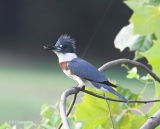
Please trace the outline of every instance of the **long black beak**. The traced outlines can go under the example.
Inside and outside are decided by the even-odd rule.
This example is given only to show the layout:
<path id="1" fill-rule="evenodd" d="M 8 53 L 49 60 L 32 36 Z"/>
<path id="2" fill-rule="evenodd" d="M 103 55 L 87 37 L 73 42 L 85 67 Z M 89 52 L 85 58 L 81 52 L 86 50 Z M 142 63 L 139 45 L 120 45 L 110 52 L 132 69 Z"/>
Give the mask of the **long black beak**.
<path id="1" fill-rule="evenodd" d="M 54 46 L 43 46 L 44 49 L 49 50 L 53 50 L 59 52 L 62 50 L 60 47 L 56 46 L 52 45 Z"/>
<path id="2" fill-rule="evenodd" d="M 46 45 L 42 47 L 46 50 L 55 50 L 57 48 L 54 46 L 46 46 Z"/>

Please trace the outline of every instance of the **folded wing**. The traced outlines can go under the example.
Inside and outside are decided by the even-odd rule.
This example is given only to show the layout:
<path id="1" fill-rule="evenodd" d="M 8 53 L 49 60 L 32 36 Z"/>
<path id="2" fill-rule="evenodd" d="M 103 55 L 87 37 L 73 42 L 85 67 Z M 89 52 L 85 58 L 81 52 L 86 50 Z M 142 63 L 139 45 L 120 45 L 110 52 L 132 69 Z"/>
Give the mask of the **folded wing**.
<path id="1" fill-rule="evenodd" d="M 80 77 L 87 80 L 95 82 L 103 83 L 107 82 L 107 78 L 100 72 L 98 71 L 96 67 L 93 66 L 93 65 L 86 61 L 80 58 L 76 58 L 74 59 L 67 64 L 68 68 L 72 71 L 71 72 Z"/>

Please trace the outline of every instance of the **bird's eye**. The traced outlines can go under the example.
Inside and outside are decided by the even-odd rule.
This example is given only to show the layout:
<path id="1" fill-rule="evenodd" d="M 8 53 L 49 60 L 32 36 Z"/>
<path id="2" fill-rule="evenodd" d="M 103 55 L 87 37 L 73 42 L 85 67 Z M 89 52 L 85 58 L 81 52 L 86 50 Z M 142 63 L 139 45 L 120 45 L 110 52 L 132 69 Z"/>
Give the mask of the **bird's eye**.
<path id="1" fill-rule="evenodd" d="M 60 48 L 64 47 L 62 46 L 64 45 L 60 45 Z"/>

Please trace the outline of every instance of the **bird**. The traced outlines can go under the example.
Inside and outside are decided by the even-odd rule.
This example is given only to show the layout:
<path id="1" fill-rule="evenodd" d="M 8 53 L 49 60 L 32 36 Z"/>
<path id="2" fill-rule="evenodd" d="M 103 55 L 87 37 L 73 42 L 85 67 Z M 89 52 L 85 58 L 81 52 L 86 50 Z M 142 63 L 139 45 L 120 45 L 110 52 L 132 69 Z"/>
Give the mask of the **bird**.
<path id="1" fill-rule="evenodd" d="M 61 35 L 55 45 L 54 44 L 50 45 L 46 45 L 42 47 L 44 47 L 44 49 L 50 50 L 55 53 L 58 57 L 59 63 L 59 65 L 64 73 L 70 78 L 78 82 L 78 86 L 80 87 L 87 86 L 87 85 L 92 86 L 98 90 L 105 92 L 109 92 L 117 96 L 123 100 L 123 101 L 127 102 L 128 100 L 121 95 L 112 88 L 116 88 L 117 86 L 109 81 L 101 72 L 97 70 L 97 68 L 90 63 L 83 59 L 79 57 L 78 56 L 76 53 L 76 47 L 75 40 L 69 36 L 65 34 L 66 35 Z"/>

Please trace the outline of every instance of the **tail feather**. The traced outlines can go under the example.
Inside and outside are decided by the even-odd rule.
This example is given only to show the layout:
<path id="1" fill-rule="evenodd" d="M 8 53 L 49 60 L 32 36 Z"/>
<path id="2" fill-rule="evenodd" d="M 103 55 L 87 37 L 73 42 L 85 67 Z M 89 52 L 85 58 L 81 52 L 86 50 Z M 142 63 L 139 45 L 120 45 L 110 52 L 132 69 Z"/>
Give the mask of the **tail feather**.
<path id="1" fill-rule="evenodd" d="M 126 102 L 128 102 L 128 100 L 121 95 L 112 88 L 108 86 L 104 86 L 106 87 L 102 87 L 106 89 L 111 93 L 117 96 Z"/>
<path id="2" fill-rule="evenodd" d="M 112 88 L 109 86 L 104 84 L 93 82 L 91 82 L 93 85 L 94 86 L 97 88 L 106 92 L 109 92 L 117 96 L 126 102 L 128 102 L 128 100 L 121 95 Z"/>
<path id="3" fill-rule="evenodd" d="M 116 87 L 114 88 L 118 87 L 112 83 L 108 81 L 104 81 L 103 84 L 105 84 L 109 86 Z"/>

